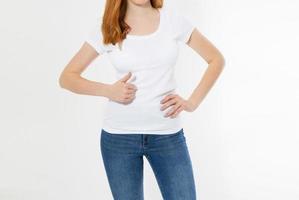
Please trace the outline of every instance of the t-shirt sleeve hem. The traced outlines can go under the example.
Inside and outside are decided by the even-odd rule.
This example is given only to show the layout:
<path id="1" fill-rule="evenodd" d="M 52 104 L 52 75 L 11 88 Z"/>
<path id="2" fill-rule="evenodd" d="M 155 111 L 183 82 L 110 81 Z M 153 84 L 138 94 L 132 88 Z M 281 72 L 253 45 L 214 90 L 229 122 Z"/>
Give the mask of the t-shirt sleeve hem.
<path id="1" fill-rule="evenodd" d="M 104 54 L 105 53 L 104 49 L 100 48 L 101 47 L 95 46 L 96 45 L 92 42 L 94 41 L 92 41 L 87 38 L 86 40 L 85 38 L 85 42 L 89 44 L 98 54 Z"/>
<path id="2" fill-rule="evenodd" d="M 186 32 L 184 37 L 182 38 L 182 42 L 185 43 L 187 43 L 189 40 L 191 36 L 191 35 L 195 29 L 197 27 L 195 26 L 191 26 Z"/>
<path id="3" fill-rule="evenodd" d="M 86 42 L 98 53 L 101 54 L 105 53 L 105 47 L 102 40 L 103 40 L 103 38 L 102 34 L 99 29 L 99 26 L 95 26 L 90 29 L 90 30 L 87 34 L 84 40 Z"/>

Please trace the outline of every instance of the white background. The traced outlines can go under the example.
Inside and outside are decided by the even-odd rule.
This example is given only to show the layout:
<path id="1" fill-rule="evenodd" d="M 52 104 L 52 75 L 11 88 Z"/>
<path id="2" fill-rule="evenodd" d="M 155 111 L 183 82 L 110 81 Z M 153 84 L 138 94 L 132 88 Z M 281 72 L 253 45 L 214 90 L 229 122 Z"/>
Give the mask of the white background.
<path id="1" fill-rule="evenodd" d="M 164 4 L 183 13 L 197 26 L 199 30 L 221 50 L 226 60 L 226 66 L 220 77 L 202 104 L 192 113 L 183 112 L 184 128 L 191 157 L 196 181 L 198 200 L 299 200 L 299 163 L 298 159 L 299 145 L 299 93 L 298 89 L 299 81 L 298 49 L 299 43 L 299 3 L 295 0 L 228 0 L 224 1 L 216 0 L 169 0 Z M 0 200 L 55 200 L 112 199 L 99 148 L 99 141 L 102 117 L 106 99 L 101 97 L 77 95 L 59 87 L 58 78 L 63 68 L 84 42 L 86 35 L 103 11 L 105 1 L 73 1 L 59 0 L 40 1 L 36 0 L 20 1 L 13 0 L 1 2 L 0 23 L 0 64 L 1 68 L 0 79 L 1 102 L 0 107 Z M 194 51 L 186 46 L 182 46 L 180 55 L 176 68 L 176 75 L 180 93 L 186 99 L 198 83 L 207 65 Z M 87 78 L 112 84 L 115 70 L 104 55 L 96 60 L 83 75 Z M 145 198 L 154 200 L 162 199 L 153 173 L 145 157 L 144 182 Z"/>

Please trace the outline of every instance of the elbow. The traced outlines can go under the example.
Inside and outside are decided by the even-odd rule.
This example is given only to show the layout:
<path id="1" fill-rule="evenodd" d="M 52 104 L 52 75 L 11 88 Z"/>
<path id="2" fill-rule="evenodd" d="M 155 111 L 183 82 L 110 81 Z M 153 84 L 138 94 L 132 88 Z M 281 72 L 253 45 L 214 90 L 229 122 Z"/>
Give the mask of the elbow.
<path id="1" fill-rule="evenodd" d="M 62 72 L 58 80 L 58 83 L 60 87 L 61 88 L 72 91 L 74 90 L 74 82 L 76 82 L 76 80 L 80 75 L 76 74 L 78 73 L 66 72 Z"/>
<path id="2" fill-rule="evenodd" d="M 63 73 L 62 73 L 59 78 L 58 81 L 58 85 L 59 83 L 60 88 L 66 89 L 66 75 Z"/>
<path id="3" fill-rule="evenodd" d="M 226 62 L 225 57 L 224 59 L 223 53 L 222 55 L 219 51 L 219 53 L 216 59 L 215 58 L 218 68 L 219 66 L 220 71 L 222 71 L 225 66 Z"/>
<path id="4" fill-rule="evenodd" d="M 218 51 L 217 51 L 211 59 L 207 61 L 208 64 L 213 66 L 215 70 L 220 71 L 222 71 L 224 67 L 226 62 L 224 57 L 222 53 Z"/>
<path id="5" fill-rule="evenodd" d="M 222 53 L 219 53 L 219 57 L 218 55 L 219 59 L 218 57 L 219 62 L 219 66 L 222 68 L 224 68 L 224 67 L 226 63 L 226 61 Z"/>

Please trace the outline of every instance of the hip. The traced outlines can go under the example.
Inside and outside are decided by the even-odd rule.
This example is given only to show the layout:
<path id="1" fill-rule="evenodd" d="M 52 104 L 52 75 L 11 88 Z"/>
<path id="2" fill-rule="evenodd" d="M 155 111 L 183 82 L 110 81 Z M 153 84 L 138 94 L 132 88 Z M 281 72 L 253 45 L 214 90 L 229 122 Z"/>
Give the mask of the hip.
<path id="1" fill-rule="evenodd" d="M 155 151 L 159 152 L 172 150 L 177 149 L 181 146 L 185 148 L 186 146 L 186 139 L 183 127 L 179 131 L 175 132 L 171 132 L 168 134 L 137 134 L 129 132 L 125 134 L 119 134 L 111 132 L 108 132 L 102 128 L 101 131 L 100 143 L 102 148 L 116 152 L 128 153 L 133 152 L 137 153 L 147 151 L 155 152 Z"/>
<path id="2" fill-rule="evenodd" d="M 161 111 L 159 105 L 153 104 L 140 105 L 124 106 L 118 104 L 113 102 L 108 102 L 106 109 L 103 116 L 103 127 L 108 131 L 122 133 L 126 132 L 139 133 L 157 133 L 166 134 L 169 132 L 178 132 L 182 125 L 182 120 L 180 115 L 176 116 L 175 118 L 165 117 L 165 114 L 168 110 Z"/>

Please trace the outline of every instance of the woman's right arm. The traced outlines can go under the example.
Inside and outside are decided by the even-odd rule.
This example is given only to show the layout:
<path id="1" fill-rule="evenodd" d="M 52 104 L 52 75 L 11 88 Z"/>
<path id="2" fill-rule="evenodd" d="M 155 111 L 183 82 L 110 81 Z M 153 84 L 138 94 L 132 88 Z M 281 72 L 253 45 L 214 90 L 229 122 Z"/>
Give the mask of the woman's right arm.
<path id="1" fill-rule="evenodd" d="M 125 104 L 129 103 L 134 100 L 137 88 L 134 84 L 127 82 L 133 74 L 130 72 L 116 82 L 112 84 L 107 84 L 99 82 L 92 81 L 86 79 L 81 76 L 82 72 L 86 69 L 95 58 L 100 55 L 89 43 L 85 42 L 84 43 L 77 53 L 76 53 L 67 65 L 62 72 L 59 78 L 59 85 L 63 88 L 78 94 L 82 94 L 89 95 L 106 97 L 112 100 Z"/>
<path id="2" fill-rule="evenodd" d="M 90 95 L 108 97 L 109 85 L 104 83 L 88 80 L 80 76 L 83 72 L 96 57 L 99 56 L 98 52 L 93 49 L 86 41 L 84 43 L 77 53 L 73 57 L 66 66 L 62 72 L 59 78 L 59 85 L 63 88 L 78 94 Z"/>

